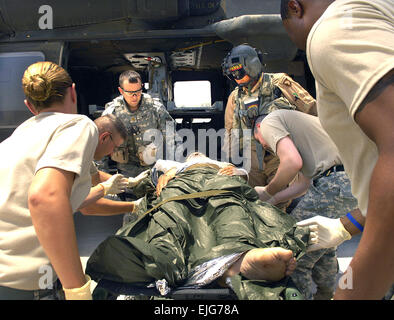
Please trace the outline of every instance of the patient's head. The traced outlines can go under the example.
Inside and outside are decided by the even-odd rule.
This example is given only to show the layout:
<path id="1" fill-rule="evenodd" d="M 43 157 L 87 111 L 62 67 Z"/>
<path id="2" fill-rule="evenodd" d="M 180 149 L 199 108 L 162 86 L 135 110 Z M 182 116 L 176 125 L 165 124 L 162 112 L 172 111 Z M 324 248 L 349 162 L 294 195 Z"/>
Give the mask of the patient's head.
<path id="1" fill-rule="evenodd" d="M 206 158 L 208 157 L 204 154 L 200 152 L 192 152 L 192 153 L 188 155 L 185 161 L 186 162 L 194 160 L 198 158 Z"/>

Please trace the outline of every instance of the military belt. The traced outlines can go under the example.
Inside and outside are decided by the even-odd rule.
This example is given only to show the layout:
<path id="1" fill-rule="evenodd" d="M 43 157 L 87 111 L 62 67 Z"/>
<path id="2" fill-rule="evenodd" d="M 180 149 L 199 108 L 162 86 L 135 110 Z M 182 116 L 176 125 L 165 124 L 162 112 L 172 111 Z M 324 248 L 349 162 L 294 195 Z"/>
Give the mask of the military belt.
<path id="1" fill-rule="evenodd" d="M 314 180 L 320 179 L 320 178 L 329 176 L 332 172 L 339 172 L 344 171 L 344 166 L 342 165 L 335 165 L 328 169 L 323 172 L 313 179 Z"/>

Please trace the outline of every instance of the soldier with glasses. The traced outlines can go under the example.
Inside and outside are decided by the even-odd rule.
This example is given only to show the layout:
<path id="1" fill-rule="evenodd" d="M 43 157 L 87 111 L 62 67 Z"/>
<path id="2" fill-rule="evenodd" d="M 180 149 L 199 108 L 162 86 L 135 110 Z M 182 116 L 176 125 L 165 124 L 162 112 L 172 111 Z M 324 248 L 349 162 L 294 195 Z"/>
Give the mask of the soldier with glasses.
<path id="1" fill-rule="evenodd" d="M 134 177 L 151 168 L 156 160 L 156 154 L 158 150 L 164 146 L 163 151 L 163 156 L 170 153 L 173 155 L 175 151 L 175 122 L 160 101 L 143 92 L 143 85 L 140 74 L 132 70 L 127 70 L 120 75 L 118 88 L 120 95 L 110 102 L 106 104 L 104 114 L 113 114 L 122 121 L 126 128 L 128 133 L 128 137 L 124 143 L 111 156 L 113 160 L 117 162 L 117 167 L 119 172 L 128 177 Z M 147 131 L 152 129 L 159 130 L 151 133 Z M 159 134 L 158 141 L 155 140 Z"/>

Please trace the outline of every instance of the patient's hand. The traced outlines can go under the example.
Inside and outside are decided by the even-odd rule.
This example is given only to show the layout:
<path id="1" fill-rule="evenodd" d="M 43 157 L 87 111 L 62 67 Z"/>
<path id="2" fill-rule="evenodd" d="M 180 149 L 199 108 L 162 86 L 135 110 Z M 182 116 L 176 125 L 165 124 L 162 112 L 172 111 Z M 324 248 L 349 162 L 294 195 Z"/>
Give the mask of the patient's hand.
<path id="1" fill-rule="evenodd" d="M 170 180 L 174 178 L 176 174 L 177 168 L 172 168 L 158 178 L 158 182 L 156 188 L 156 192 L 157 196 L 159 196 L 163 188 L 167 185 Z"/>
<path id="2" fill-rule="evenodd" d="M 238 168 L 231 164 L 223 168 L 218 171 L 218 175 L 236 176 L 240 176 L 244 178 L 247 182 L 248 180 L 248 175 L 247 171 L 241 168 Z"/>
<path id="3" fill-rule="evenodd" d="M 220 169 L 218 172 L 218 175 L 226 175 L 231 176 L 236 175 L 236 171 L 237 171 L 235 166 L 231 165 L 229 165 L 225 167 Z"/>

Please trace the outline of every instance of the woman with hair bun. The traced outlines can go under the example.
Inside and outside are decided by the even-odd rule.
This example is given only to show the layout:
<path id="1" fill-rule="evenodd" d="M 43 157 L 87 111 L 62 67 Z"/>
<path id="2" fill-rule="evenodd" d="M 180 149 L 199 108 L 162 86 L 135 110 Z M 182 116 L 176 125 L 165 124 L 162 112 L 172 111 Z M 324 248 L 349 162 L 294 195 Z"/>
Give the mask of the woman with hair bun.
<path id="1" fill-rule="evenodd" d="M 77 97 L 75 85 L 67 72 L 61 67 L 51 62 L 38 62 L 28 67 L 23 76 L 22 85 L 26 97 L 25 104 L 34 115 L 18 127 L 11 136 L 0 144 L 0 178 L 0 299 L 54 299 L 60 291 L 57 275 L 62 283 L 66 299 L 91 299 L 90 279 L 84 274 L 79 255 L 72 213 L 77 211 L 89 193 L 91 186 L 90 166 L 97 152 L 100 133 L 96 125 L 86 116 L 77 114 Z M 98 186 L 102 197 L 106 188 Z"/>

